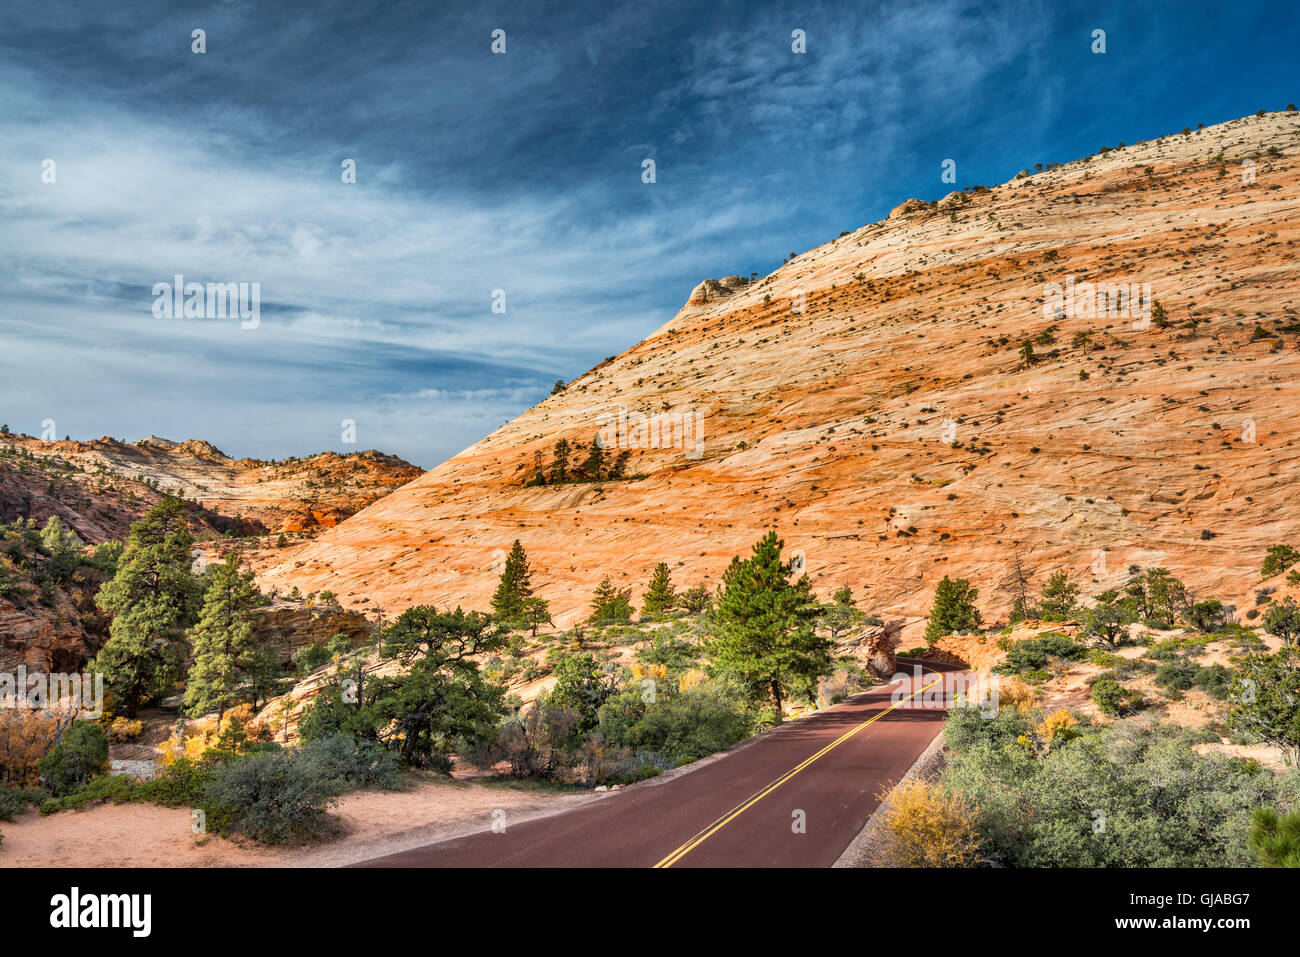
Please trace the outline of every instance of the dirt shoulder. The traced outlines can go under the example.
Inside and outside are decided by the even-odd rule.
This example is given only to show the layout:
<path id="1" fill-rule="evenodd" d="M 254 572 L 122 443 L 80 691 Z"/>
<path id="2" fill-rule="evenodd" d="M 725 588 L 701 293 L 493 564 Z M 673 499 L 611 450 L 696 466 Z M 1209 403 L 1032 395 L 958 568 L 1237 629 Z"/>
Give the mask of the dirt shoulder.
<path id="1" fill-rule="evenodd" d="M 346 794 L 329 814 L 330 835 L 300 847 L 264 847 L 248 841 L 192 834 L 189 808 L 167 808 L 146 804 L 104 805 L 42 817 L 33 810 L 0 827 L 0 867 L 337 867 L 490 828 L 494 812 L 503 811 L 506 825 L 566 810 L 602 797 L 591 793 L 554 793 L 506 785 L 427 778 L 402 791 L 365 791 Z"/>

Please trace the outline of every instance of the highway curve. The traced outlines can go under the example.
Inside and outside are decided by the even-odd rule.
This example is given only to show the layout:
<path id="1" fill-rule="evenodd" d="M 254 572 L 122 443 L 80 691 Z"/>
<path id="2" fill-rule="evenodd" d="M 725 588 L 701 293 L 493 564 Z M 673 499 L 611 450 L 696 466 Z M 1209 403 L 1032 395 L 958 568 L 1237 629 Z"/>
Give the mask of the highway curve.
<path id="1" fill-rule="evenodd" d="M 735 749 L 708 764 L 661 782 L 649 781 L 566 812 L 507 826 L 500 834 L 490 830 L 362 862 L 367 867 L 828 867 L 841 855 L 879 803 L 879 796 L 904 774 L 941 729 L 944 709 L 919 705 L 945 689 L 938 669 L 959 670 L 929 663 L 920 679 L 904 678 L 902 695 L 916 696 L 891 706 L 895 685 L 883 685 L 802 720 L 790 722 Z"/>

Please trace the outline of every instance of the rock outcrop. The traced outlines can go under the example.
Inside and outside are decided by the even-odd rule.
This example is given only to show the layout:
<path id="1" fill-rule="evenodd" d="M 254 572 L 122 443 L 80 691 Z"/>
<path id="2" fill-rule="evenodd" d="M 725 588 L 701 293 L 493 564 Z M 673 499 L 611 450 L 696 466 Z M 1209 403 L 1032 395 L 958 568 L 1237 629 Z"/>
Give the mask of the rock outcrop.
<path id="1" fill-rule="evenodd" d="M 282 664 L 288 664 L 297 650 L 316 643 L 325 643 L 338 634 L 346 634 L 357 646 L 371 639 L 375 630 L 375 624 L 359 612 L 344 609 L 332 603 L 278 600 L 270 605 L 257 610 L 254 625 L 254 638 L 273 649 Z"/>

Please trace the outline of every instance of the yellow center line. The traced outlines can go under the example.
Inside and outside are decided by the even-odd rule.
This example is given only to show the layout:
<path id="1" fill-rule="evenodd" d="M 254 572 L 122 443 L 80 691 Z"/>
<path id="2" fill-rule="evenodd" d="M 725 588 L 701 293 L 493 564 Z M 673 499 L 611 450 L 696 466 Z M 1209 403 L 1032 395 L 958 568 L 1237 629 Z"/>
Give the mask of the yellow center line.
<path id="1" fill-rule="evenodd" d="M 670 867 L 704 841 L 757 802 L 814 762 L 899 706 L 944 680 L 940 677 L 851 729 L 794 767 L 708 826 L 653 866 L 657 868 Z"/>

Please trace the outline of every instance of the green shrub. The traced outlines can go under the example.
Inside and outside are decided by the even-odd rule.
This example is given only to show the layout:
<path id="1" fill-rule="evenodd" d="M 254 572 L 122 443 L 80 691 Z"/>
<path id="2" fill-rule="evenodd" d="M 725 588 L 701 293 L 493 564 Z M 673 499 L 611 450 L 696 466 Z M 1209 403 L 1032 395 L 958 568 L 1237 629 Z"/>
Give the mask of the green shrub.
<path id="1" fill-rule="evenodd" d="M 637 660 L 645 664 L 652 665 L 658 664 L 666 666 L 673 673 L 682 672 L 692 667 L 699 657 L 700 652 L 698 646 L 690 642 L 673 636 L 656 634 L 647 646 L 637 651 L 636 656 Z"/>
<path id="2" fill-rule="evenodd" d="M 1247 841 L 1252 813 L 1258 807 L 1294 807 L 1300 795 L 1300 777 L 1278 776 L 1254 764 L 1218 755 L 1202 755 L 1191 749 L 1195 739 L 1183 730 L 1130 720 L 1105 729 L 1086 729 L 1076 738 L 1037 755 L 1006 737 L 947 735 L 951 754 L 941 784 L 975 808 L 983 848 L 995 863 L 1015 867 L 1244 867 L 1256 862 Z M 949 714 L 948 723 L 980 724 L 978 715 L 958 709 Z"/>
<path id="3" fill-rule="evenodd" d="M 89 721 L 74 721 L 65 731 L 59 743 L 41 759 L 38 766 L 43 779 L 54 795 L 63 796 L 84 789 L 92 777 L 106 771 L 109 759 L 109 743 L 105 731 L 99 724 Z"/>
<path id="4" fill-rule="evenodd" d="M 1219 700 L 1226 700 L 1231 696 L 1237 685 L 1237 679 L 1233 672 L 1221 664 L 1214 664 L 1200 669 L 1196 679 L 1196 684 L 1209 695 Z"/>
<path id="5" fill-rule="evenodd" d="M 1124 667 L 1128 660 L 1122 656 L 1099 649 L 1094 649 L 1088 652 L 1086 660 L 1090 663 L 1098 666 L 1113 669 L 1119 669 Z"/>
<path id="6" fill-rule="evenodd" d="M 141 783 L 139 790 L 140 799 L 164 806 L 179 806 L 198 807 L 202 802 L 204 790 L 213 779 L 217 762 L 213 760 L 196 762 L 182 756 L 152 779 Z"/>
<path id="7" fill-rule="evenodd" d="M 330 661 L 332 657 L 329 647 L 323 642 L 317 642 L 299 649 L 291 656 L 298 677 L 304 677 Z"/>
<path id="8" fill-rule="evenodd" d="M 10 821 L 17 814 L 32 806 L 41 804 L 49 795 L 46 790 L 39 788 L 13 787 L 0 787 L 0 821 Z"/>
<path id="9" fill-rule="evenodd" d="M 99 801 L 109 801 L 120 803 L 135 800 L 138 795 L 138 782 L 131 775 L 119 774 L 117 775 L 100 775 L 89 780 L 85 786 L 73 791 L 64 792 L 43 801 L 40 806 L 40 814 L 45 815 L 67 810 L 77 810 Z"/>
<path id="10" fill-rule="evenodd" d="M 1199 667 L 1186 659 L 1179 659 L 1163 665 L 1159 668 L 1154 679 L 1156 684 L 1166 691 L 1176 693 L 1190 689 L 1195 685 L 1200 671 Z"/>
<path id="11" fill-rule="evenodd" d="M 217 767 L 212 780 L 204 790 L 202 806 L 207 815 L 207 826 L 213 831 L 240 833 L 265 844 L 276 844 L 308 835 L 316 828 L 327 809 L 346 788 L 344 781 L 320 776 L 321 766 L 309 755 L 291 750 L 244 756 Z"/>
<path id="12" fill-rule="evenodd" d="M 1003 706 L 993 718 L 986 718 L 975 708 L 956 708 L 950 711 L 944 727 L 945 742 L 952 751 L 963 752 L 982 746 L 996 748 L 1015 744 L 1020 736 L 1029 734 L 1033 728 L 1029 720 L 1019 709 Z"/>
<path id="13" fill-rule="evenodd" d="M 658 695 L 653 702 L 644 702 L 641 690 L 624 691 L 605 702 L 598 711 L 597 729 L 604 739 L 639 752 L 644 751 L 664 756 L 674 765 L 688 763 L 729 748 L 750 733 L 750 720 L 741 696 L 720 683 L 715 682 L 682 691 Z"/>
<path id="14" fill-rule="evenodd" d="M 997 669 L 1003 673 L 1019 673 L 1032 670 L 1041 670 L 1054 659 L 1073 660 L 1081 660 L 1089 653 L 1086 646 L 1063 635 L 1055 633 L 1046 633 L 1038 637 L 1015 643 L 1008 648 L 1005 662 Z"/>
<path id="15" fill-rule="evenodd" d="M 1140 693 L 1127 689 L 1114 678 L 1103 677 L 1092 684 L 1091 695 L 1092 700 L 1103 714 L 1114 716 L 1132 714 L 1141 708 L 1144 703 Z"/>
<path id="16" fill-rule="evenodd" d="M 358 742 L 342 734 L 334 734 L 312 742 L 303 748 L 302 757 L 322 779 L 341 781 L 355 788 L 376 787 L 388 789 L 396 788 L 400 781 L 400 760 L 397 754 L 376 743 Z"/>

